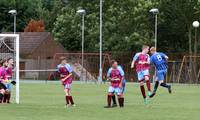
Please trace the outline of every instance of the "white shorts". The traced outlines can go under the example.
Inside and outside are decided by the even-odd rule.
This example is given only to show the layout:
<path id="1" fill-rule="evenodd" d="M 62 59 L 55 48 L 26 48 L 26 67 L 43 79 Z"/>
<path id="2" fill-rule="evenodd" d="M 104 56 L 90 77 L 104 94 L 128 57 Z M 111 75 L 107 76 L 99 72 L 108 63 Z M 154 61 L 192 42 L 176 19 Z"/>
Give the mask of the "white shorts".
<path id="1" fill-rule="evenodd" d="M 110 86 L 109 87 L 108 92 L 111 93 L 116 93 L 117 95 L 121 95 L 122 94 L 122 90 L 118 87 L 114 88 L 116 87 Z"/>
<path id="2" fill-rule="evenodd" d="M 65 84 L 64 87 L 64 89 L 71 89 L 71 84 Z"/>
<path id="3" fill-rule="evenodd" d="M 141 71 L 138 71 L 137 73 L 138 77 L 138 81 L 141 81 L 145 79 L 145 76 L 149 76 L 149 70 L 145 70 Z"/>

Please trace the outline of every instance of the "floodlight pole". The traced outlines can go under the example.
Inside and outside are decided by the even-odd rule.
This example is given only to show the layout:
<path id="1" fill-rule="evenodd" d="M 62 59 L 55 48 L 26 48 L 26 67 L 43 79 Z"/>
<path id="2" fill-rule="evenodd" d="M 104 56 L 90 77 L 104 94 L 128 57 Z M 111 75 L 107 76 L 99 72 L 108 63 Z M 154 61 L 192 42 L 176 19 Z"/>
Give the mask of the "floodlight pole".
<path id="1" fill-rule="evenodd" d="M 84 21 L 85 14 L 83 14 L 82 17 L 82 82 L 83 80 L 83 76 L 84 62 L 84 27 L 85 27 L 84 23 L 85 19 Z"/>
<path id="2" fill-rule="evenodd" d="M 82 16 L 82 28 L 81 26 L 82 30 L 82 53 L 81 54 L 82 58 L 81 63 L 82 67 L 81 72 L 81 81 L 84 81 L 83 77 L 84 65 L 84 36 L 85 22 L 85 17 L 86 11 L 83 9 L 81 9 L 76 12 Z"/>
<path id="3" fill-rule="evenodd" d="M 103 10 L 102 12 L 103 6 L 103 0 L 100 0 L 100 30 L 99 28 L 100 32 L 99 40 L 100 38 L 99 46 L 100 44 L 100 49 L 99 54 L 100 52 L 99 56 L 100 55 L 99 70 L 99 75 L 98 82 L 101 83 L 102 83 L 102 22 L 103 22 L 102 18 L 102 14 Z"/>
<path id="4" fill-rule="evenodd" d="M 154 30 L 155 34 L 155 45 L 154 45 L 156 49 L 157 47 L 157 26 L 158 20 L 157 21 L 158 17 L 159 10 L 157 8 L 153 8 L 148 12 L 151 12 L 154 16 L 155 14 L 155 32 Z"/>
<path id="5" fill-rule="evenodd" d="M 14 24 L 13 23 L 14 26 L 14 30 L 13 31 L 15 35 L 16 31 L 16 18 L 17 12 L 14 8 L 12 11 L 11 9 L 8 13 L 13 15 L 14 21 L 13 20 Z"/>
<path id="6" fill-rule="evenodd" d="M 157 18 L 158 14 L 155 14 L 155 48 L 157 48 Z"/>

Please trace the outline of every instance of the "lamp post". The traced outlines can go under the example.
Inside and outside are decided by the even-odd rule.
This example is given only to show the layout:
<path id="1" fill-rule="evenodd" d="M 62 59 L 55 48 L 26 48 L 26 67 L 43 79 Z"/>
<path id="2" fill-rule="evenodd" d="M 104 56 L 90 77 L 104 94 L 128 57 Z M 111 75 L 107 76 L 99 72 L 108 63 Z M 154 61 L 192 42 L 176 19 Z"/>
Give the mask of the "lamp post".
<path id="1" fill-rule="evenodd" d="M 154 8 L 149 11 L 149 12 L 153 13 L 154 16 L 155 14 L 155 48 L 157 48 L 157 18 L 159 11 L 157 8 Z"/>
<path id="2" fill-rule="evenodd" d="M 82 58 L 81 62 L 82 66 L 81 75 L 81 79 L 83 82 L 83 76 L 84 62 L 84 31 L 85 23 L 85 19 L 84 21 L 86 12 L 84 9 L 80 9 L 76 12 L 82 16 L 82 54 L 81 52 Z"/>
<path id="3" fill-rule="evenodd" d="M 100 29 L 99 42 L 100 49 L 99 52 L 100 53 L 99 56 L 100 54 L 99 59 L 100 57 L 99 61 L 100 59 L 99 66 L 99 75 L 98 82 L 101 83 L 102 83 L 102 25 L 103 21 L 102 18 L 103 10 L 102 12 L 103 8 L 103 0 L 100 0 L 100 26 L 98 27 L 100 27 L 99 31 Z"/>
<path id="4" fill-rule="evenodd" d="M 14 17 L 14 35 L 16 32 L 16 18 L 17 12 L 14 8 L 12 11 L 11 9 L 8 13 L 13 15 Z"/>
<path id="5" fill-rule="evenodd" d="M 200 24 L 198 21 L 194 21 L 192 24 L 195 29 L 195 37 L 194 48 L 194 52 L 196 56 L 197 53 L 197 30 Z"/>
<path id="6" fill-rule="evenodd" d="M 196 57 L 197 53 L 197 47 L 198 43 L 197 38 L 197 31 L 200 24 L 198 21 L 194 21 L 192 24 L 192 25 L 195 29 L 195 36 L 194 49 L 194 54 Z M 195 56 L 194 61 L 194 66 L 195 70 L 194 68 L 195 78 L 196 80 L 194 81 L 198 82 L 198 79 L 196 75 L 197 73 L 197 69 L 196 64 L 197 66 L 197 60 Z M 190 54 L 190 66 L 192 63 L 192 59 Z M 191 45 L 190 46 L 191 48 Z"/>

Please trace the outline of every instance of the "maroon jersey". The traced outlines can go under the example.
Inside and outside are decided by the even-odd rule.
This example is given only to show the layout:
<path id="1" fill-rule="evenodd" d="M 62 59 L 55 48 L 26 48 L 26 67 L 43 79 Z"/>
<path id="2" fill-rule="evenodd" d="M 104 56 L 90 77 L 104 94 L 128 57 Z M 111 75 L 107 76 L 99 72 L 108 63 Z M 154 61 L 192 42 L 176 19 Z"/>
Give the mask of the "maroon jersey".
<path id="1" fill-rule="evenodd" d="M 123 76 L 121 74 L 119 69 L 111 69 L 110 74 L 110 78 L 113 79 L 120 79 L 118 80 L 111 81 L 111 86 L 115 87 L 119 87 L 120 84 Z"/>
<path id="2" fill-rule="evenodd" d="M 69 74 L 72 74 L 72 69 L 70 65 L 69 64 L 63 65 L 59 64 L 61 65 L 58 65 L 58 71 L 60 74 L 60 78 L 61 80 L 67 77 L 68 77 L 66 80 L 62 81 L 63 86 L 64 85 L 67 84 L 71 84 L 72 82 L 72 75 Z"/>
<path id="3" fill-rule="evenodd" d="M 8 67 L 6 70 L 7 76 L 8 79 L 12 79 L 12 73 L 13 75 L 12 67 Z"/>
<path id="4" fill-rule="evenodd" d="M 7 80 L 7 78 L 6 69 L 4 67 L 0 67 L 0 82 L 4 82 L 2 81 Z"/>
<path id="5" fill-rule="evenodd" d="M 145 70 L 149 70 L 150 68 L 150 64 L 144 64 L 140 64 L 140 62 L 149 62 L 150 63 L 150 58 L 148 54 L 137 53 L 134 57 L 133 59 L 135 62 L 136 70 L 137 72 Z"/>

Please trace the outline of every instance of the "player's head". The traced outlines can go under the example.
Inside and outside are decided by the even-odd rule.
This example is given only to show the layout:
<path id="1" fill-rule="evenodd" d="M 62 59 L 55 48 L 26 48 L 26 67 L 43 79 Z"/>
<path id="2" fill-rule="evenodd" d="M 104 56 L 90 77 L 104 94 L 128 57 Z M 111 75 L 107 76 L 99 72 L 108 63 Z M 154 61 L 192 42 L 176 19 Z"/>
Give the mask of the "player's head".
<path id="1" fill-rule="evenodd" d="M 147 54 L 149 51 L 149 46 L 145 45 L 143 45 L 142 48 L 142 52 Z"/>
<path id="2" fill-rule="evenodd" d="M 111 63 L 112 68 L 117 68 L 118 64 L 118 62 L 116 60 L 112 60 Z"/>
<path id="3" fill-rule="evenodd" d="M 7 59 L 3 59 L 1 62 L 1 63 L 3 67 L 7 67 L 8 65 Z"/>
<path id="4" fill-rule="evenodd" d="M 67 61 L 66 57 L 62 56 L 61 58 L 60 56 L 60 63 L 62 64 L 66 64 L 67 62 Z"/>
<path id="5" fill-rule="evenodd" d="M 153 54 L 156 52 L 156 48 L 155 47 L 151 47 L 150 49 L 150 53 Z"/>
<path id="6" fill-rule="evenodd" d="M 14 64 L 14 60 L 12 58 L 8 58 L 7 61 L 9 65 L 13 65 Z"/>

